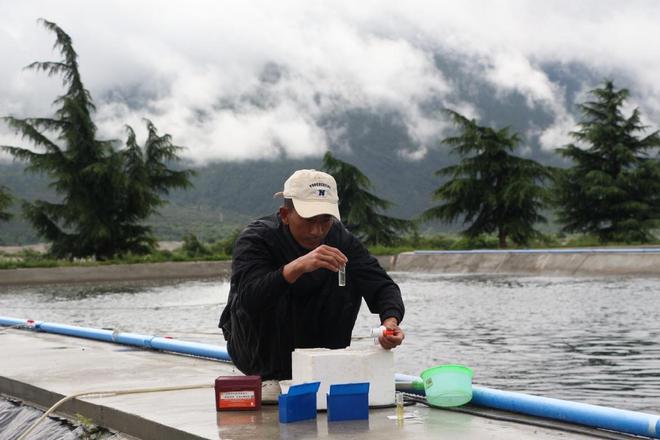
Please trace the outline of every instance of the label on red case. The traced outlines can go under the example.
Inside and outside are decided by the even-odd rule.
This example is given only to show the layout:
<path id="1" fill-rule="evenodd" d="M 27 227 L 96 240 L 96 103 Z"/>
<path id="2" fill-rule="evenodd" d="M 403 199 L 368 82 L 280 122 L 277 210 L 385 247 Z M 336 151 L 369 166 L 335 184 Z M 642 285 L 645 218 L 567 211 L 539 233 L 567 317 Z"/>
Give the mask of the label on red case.
<path id="1" fill-rule="evenodd" d="M 220 409 L 227 408 L 253 408 L 256 406 L 255 391 L 246 390 L 244 391 L 234 391 L 220 392 L 219 405 Z"/>

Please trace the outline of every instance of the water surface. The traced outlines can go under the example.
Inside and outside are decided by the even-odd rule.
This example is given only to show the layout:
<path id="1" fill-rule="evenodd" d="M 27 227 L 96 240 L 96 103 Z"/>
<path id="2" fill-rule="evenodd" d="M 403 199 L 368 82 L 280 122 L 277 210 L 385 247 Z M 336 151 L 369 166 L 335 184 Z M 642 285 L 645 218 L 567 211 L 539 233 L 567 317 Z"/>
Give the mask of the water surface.
<path id="1" fill-rule="evenodd" d="M 407 310 L 402 326 L 406 332 L 405 344 L 395 350 L 396 371 L 417 376 L 424 368 L 443 363 L 462 363 L 474 369 L 474 384 L 497 388 L 660 414 L 660 280 L 627 278 L 576 278 L 464 275 L 434 275 L 396 272 L 391 275 L 400 284 Z M 106 284 L 0 288 L 0 315 L 174 337 L 185 340 L 225 345 L 217 326 L 218 317 L 227 297 L 229 286 L 225 279 L 174 282 L 114 283 Z M 354 332 L 356 345 L 371 344 L 371 339 L 361 337 L 379 322 L 363 304 Z"/>

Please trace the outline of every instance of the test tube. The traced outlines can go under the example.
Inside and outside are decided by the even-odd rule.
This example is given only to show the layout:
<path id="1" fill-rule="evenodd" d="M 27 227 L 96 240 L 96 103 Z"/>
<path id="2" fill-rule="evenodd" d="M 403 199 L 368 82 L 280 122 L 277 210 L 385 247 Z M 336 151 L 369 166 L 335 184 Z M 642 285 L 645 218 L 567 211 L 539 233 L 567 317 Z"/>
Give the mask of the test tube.
<path id="1" fill-rule="evenodd" d="M 346 284 L 346 271 L 345 265 L 341 265 L 339 268 L 338 275 L 338 285 L 341 286 L 345 286 Z"/>
<path id="2" fill-rule="evenodd" d="M 404 418 L 404 397 L 402 392 L 398 391 L 395 395 L 396 413 L 397 420 L 398 422 L 402 422 Z"/>

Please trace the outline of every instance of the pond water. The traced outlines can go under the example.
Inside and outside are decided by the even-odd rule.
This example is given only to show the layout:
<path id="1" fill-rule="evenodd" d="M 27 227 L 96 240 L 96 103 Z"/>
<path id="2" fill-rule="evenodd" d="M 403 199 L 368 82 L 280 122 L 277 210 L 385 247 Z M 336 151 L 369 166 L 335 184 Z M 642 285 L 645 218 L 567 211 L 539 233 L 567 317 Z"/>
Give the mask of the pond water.
<path id="1" fill-rule="evenodd" d="M 402 326 L 406 332 L 404 344 L 395 350 L 396 372 L 418 375 L 424 368 L 445 363 L 464 363 L 474 369 L 474 383 L 478 385 L 660 414 L 660 280 L 632 278 L 576 278 L 426 274 L 393 272 L 392 276 L 401 286 L 407 311 Z M 227 297 L 229 286 L 226 280 L 213 279 L 178 282 L 49 286 L 0 288 L 0 315 L 172 337 L 184 340 L 225 345 L 217 326 L 217 320 Z M 370 328 L 378 325 L 378 318 L 363 305 L 354 332 L 354 345 L 373 343 L 367 336 Z"/>

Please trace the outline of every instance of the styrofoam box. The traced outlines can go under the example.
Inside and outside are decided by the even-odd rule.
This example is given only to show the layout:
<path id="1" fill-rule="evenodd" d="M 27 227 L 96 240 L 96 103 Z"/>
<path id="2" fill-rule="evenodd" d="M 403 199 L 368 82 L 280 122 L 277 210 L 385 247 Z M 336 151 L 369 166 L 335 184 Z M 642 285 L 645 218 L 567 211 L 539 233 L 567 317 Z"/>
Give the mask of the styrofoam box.
<path id="1" fill-rule="evenodd" d="M 296 384 L 317 381 L 321 382 L 317 397 L 317 409 L 327 409 L 326 395 L 331 384 L 337 384 L 363 382 L 369 382 L 369 406 L 390 405 L 394 403 L 395 390 L 394 371 L 394 359 L 392 350 L 385 350 L 378 346 L 368 347 L 337 349 L 296 349 L 292 354 L 292 378 L 291 383 Z"/>

